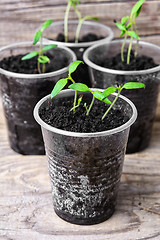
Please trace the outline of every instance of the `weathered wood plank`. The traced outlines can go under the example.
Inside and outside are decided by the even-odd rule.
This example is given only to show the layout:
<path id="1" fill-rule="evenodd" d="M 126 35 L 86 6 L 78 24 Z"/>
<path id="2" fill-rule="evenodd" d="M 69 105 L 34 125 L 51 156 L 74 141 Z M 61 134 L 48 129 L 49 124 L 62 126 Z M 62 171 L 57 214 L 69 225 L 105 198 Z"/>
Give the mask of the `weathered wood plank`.
<path id="1" fill-rule="evenodd" d="M 2 3 L 4 7 L 0 9 L 0 29 L 1 35 L 0 42 L 0 46 L 17 41 L 32 40 L 36 28 L 37 29 L 43 21 L 49 18 L 53 18 L 55 20 L 62 20 L 63 18 L 66 6 L 66 1 L 36 1 L 26 1 L 22 2 L 16 1 L 10 2 L 9 0 L 7 3 L 3 0 Z M 121 1 L 82 1 L 82 5 L 79 7 L 83 15 L 94 15 L 99 17 L 99 21 L 113 28 L 116 37 L 119 36 L 119 32 L 116 28 L 113 22 L 115 18 L 118 20 L 124 15 L 128 14 L 134 2 L 128 1 L 127 2 Z M 160 17 L 160 2 L 157 0 L 153 1 L 147 1 L 144 6 L 141 14 L 137 20 L 137 24 L 139 28 L 140 35 L 148 35 L 150 36 L 158 34 L 159 38 L 160 31 L 160 27 L 159 23 Z M 76 17 L 75 13 L 71 11 L 70 19 L 75 19 Z"/>

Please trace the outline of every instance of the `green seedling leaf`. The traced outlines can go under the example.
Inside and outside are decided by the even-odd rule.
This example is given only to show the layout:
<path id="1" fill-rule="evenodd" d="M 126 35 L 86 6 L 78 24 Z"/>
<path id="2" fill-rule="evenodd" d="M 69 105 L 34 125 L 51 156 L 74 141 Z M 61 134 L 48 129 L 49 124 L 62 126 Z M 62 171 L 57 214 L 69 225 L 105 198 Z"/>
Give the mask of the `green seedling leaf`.
<path id="1" fill-rule="evenodd" d="M 117 88 L 113 86 L 109 87 L 105 90 L 104 90 L 102 94 L 104 98 L 105 98 L 111 94 L 112 93 L 116 92 Z"/>
<path id="2" fill-rule="evenodd" d="M 50 59 L 46 56 L 39 56 L 38 58 L 38 62 L 42 63 L 46 63 L 50 62 Z"/>
<path id="3" fill-rule="evenodd" d="M 66 85 L 68 81 L 68 79 L 66 78 L 64 79 L 60 79 L 56 84 L 53 89 L 51 93 L 51 99 L 57 95 Z"/>
<path id="4" fill-rule="evenodd" d="M 102 101 L 108 104 L 112 104 L 110 100 L 108 98 L 104 98 Z"/>
<path id="5" fill-rule="evenodd" d="M 93 96 L 97 99 L 101 101 L 105 98 L 104 97 L 102 93 L 103 92 L 101 92 L 97 90 L 96 89 L 93 93 Z"/>
<path id="6" fill-rule="evenodd" d="M 139 15 L 141 11 L 142 5 L 136 13 L 135 14 L 136 19 Z"/>
<path id="7" fill-rule="evenodd" d="M 121 31 L 120 37 L 122 37 L 125 33 L 125 31 Z"/>
<path id="8" fill-rule="evenodd" d="M 127 30 L 131 27 L 131 23 L 130 23 L 126 26 L 126 30 Z"/>
<path id="9" fill-rule="evenodd" d="M 83 63 L 83 61 L 74 61 L 69 67 L 69 75 L 71 75 L 71 73 L 72 73 L 76 70 L 80 63 Z"/>
<path id="10" fill-rule="evenodd" d="M 92 16 L 87 16 L 83 18 L 85 19 L 83 20 L 90 20 L 91 19 L 97 21 L 99 20 L 98 17 Z"/>
<path id="11" fill-rule="evenodd" d="M 122 88 L 123 89 L 132 89 L 145 88 L 145 84 L 136 82 L 127 82 L 129 83 L 125 83 Z"/>
<path id="12" fill-rule="evenodd" d="M 80 1 L 78 0 L 69 0 L 70 3 L 74 8 L 75 6 L 80 4 Z"/>
<path id="13" fill-rule="evenodd" d="M 74 83 L 70 85 L 69 88 L 75 90 L 85 92 L 90 91 L 90 90 L 87 85 L 80 83 Z"/>
<path id="14" fill-rule="evenodd" d="M 126 27 L 120 23 L 118 22 L 115 23 L 118 28 L 122 31 L 126 31 Z"/>
<path id="15" fill-rule="evenodd" d="M 38 55 L 40 53 L 37 51 L 32 51 L 34 52 L 29 53 L 22 57 L 22 60 L 27 60 L 32 58 Z"/>
<path id="16" fill-rule="evenodd" d="M 42 35 L 42 34 L 41 30 L 38 30 L 35 35 L 34 37 L 33 44 L 34 45 L 37 43 Z"/>
<path id="17" fill-rule="evenodd" d="M 108 104 L 111 104 L 111 101 L 106 97 L 104 97 L 103 93 L 97 90 L 93 92 L 93 94 L 95 98 Z"/>
<path id="18" fill-rule="evenodd" d="M 145 1 L 146 0 L 139 0 L 133 7 L 131 11 L 131 15 L 132 15 L 136 14 L 141 7 L 142 5 Z"/>
<path id="19" fill-rule="evenodd" d="M 111 104 L 110 100 L 106 97 L 104 97 L 103 93 L 97 90 L 96 89 L 93 93 L 93 95 L 95 98 L 108 104 Z"/>
<path id="20" fill-rule="evenodd" d="M 125 25 L 127 21 L 129 18 L 129 16 L 126 16 L 121 19 L 121 24 L 124 25 Z"/>
<path id="21" fill-rule="evenodd" d="M 49 19 L 50 20 L 46 20 L 42 25 L 41 31 L 42 31 L 49 27 L 53 22 L 53 20 Z"/>
<path id="22" fill-rule="evenodd" d="M 132 31 L 127 31 L 127 34 L 132 37 L 136 39 L 140 39 L 140 38 L 136 32 Z"/>
<path id="23" fill-rule="evenodd" d="M 50 44 L 52 45 L 48 45 L 42 48 L 42 51 L 46 51 L 56 47 L 58 46 L 55 44 Z"/>
<path id="24" fill-rule="evenodd" d="M 80 95 L 78 99 L 78 104 L 79 106 L 82 101 L 83 95 Z"/>

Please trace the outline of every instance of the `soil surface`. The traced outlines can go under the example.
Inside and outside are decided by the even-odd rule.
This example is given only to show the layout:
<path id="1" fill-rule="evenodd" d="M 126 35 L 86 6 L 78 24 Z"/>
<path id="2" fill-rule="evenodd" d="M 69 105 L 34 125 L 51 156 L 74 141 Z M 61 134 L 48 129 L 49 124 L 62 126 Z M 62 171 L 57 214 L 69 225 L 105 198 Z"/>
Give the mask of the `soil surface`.
<path id="1" fill-rule="evenodd" d="M 95 41 L 105 38 L 101 36 L 96 36 L 98 35 L 91 33 L 89 33 L 87 34 L 81 37 L 83 38 L 79 39 L 78 43 L 79 41 L 79 43 L 84 42 L 88 42 Z M 63 33 L 59 33 L 56 40 L 61 42 L 65 42 L 65 38 Z M 75 39 L 73 39 L 68 42 L 72 42 L 75 43 Z"/>
<path id="2" fill-rule="evenodd" d="M 82 132 L 86 133 L 91 132 L 99 132 L 115 128 L 120 126 L 128 121 L 129 119 L 124 112 L 120 111 L 120 109 L 111 109 L 111 110 L 102 122 L 101 118 L 106 111 L 108 107 L 105 103 L 95 100 L 94 104 L 89 115 L 90 116 L 86 116 L 86 110 L 83 105 L 85 101 L 86 102 L 88 107 L 91 101 L 92 100 L 88 97 L 84 96 L 83 101 L 77 109 L 76 107 L 76 112 L 70 111 L 70 110 L 73 106 L 73 97 L 67 98 L 63 98 L 63 102 L 62 103 L 62 99 L 58 99 L 54 100 L 53 98 L 53 102 L 48 104 L 47 107 L 42 106 L 39 113 L 43 121 L 50 125 L 59 129 L 61 129 L 74 132 Z"/>
<path id="3" fill-rule="evenodd" d="M 145 56 L 137 56 L 135 59 L 134 54 L 134 53 L 132 50 L 130 57 L 130 64 L 127 64 L 127 52 L 124 53 L 124 62 L 121 61 L 121 55 L 120 53 L 115 56 L 116 57 L 111 58 L 107 58 L 101 62 L 100 63 L 98 57 L 99 56 L 95 56 L 96 58 L 96 62 L 99 62 L 99 65 L 101 65 L 103 67 L 117 70 L 132 71 L 149 69 L 155 67 L 159 65 L 155 64 L 152 58 Z"/>
<path id="4" fill-rule="evenodd" d="M 19 73 L 30 74 L 39 74 L 37 67 L 37 56 L 31 59 L 22 61 L 21 58 L 25 55 L 17 55 L 15 56 L 11 56 L 7 58 L 5 58 L 1 61 L 0 62 L 0 68 L 13 72 Z M 48 56 L 50 60 L 50 63 L 46 63 L 46 69 L 45 73 L 52 72 L 60 69 L 67 66 L 68 58 L 61 54 L 54 54 L 56 53 L 51 51 L 44 54 L 44 55 Z"/>

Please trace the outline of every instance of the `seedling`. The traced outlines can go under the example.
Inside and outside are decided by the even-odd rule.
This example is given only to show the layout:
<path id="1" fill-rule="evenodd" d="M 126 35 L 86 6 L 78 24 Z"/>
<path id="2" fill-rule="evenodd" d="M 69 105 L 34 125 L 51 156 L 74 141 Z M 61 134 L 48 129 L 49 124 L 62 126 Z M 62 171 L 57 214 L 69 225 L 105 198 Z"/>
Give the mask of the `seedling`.
<path id="1" fill-rule="evenodd" d="M 121 32 L 120 37 L 124 36 L 124 40 L 121 49 L 121 60 L 124 61 L 124 49 L 126 42 L 127 37 L 130 37 L 130 41 L 128 49 L 127 58 L 127 64 L 131 63 L 130 62 L 130 55 L 132 48 L 133 39 L 136 39 L 137 41 L 137 42 L 134 55 L 137 56 L 138 48 L 138 43 L 140 38 L 138 34 L 137 26 L 136 25 L 135 20 L 139 15 L 141 11 L 142 5 L 145 1 L 146 0 L 138 0 L 138 1 L 133 7 L 131 10 L 130 16 L 126 16 L 121 19 L 121 22 L 117 22 L 115 21 L 116 26 L 121 30 Z"/>
<path id="2" fill-rule="evenodd" d="M 48 19 L 50 20 L 45 21 L 42 25 L 41 29 L 37 31 L 34 37 L 33 44 L 34 46 L 39 40 L 40 44 L 39 51 L 33 51 L 26 55 L 22 57 L 22 60 L 27 60 L 32 58 L 36 56 L 38 56 L 37 63 L 38 72 L 41 73 L 45 73 L 45 64 L 50 62 L 50 59 L 42 53 L 45 51 L 47 51 L 57 46 L 58 45 L 53 44 L 47 45 L 43 47 L 43 31 L 51 25 L 53 21 L 53 20 Z M 40 64 L 42 64 L 42 71 L 40 65 Z"/>
<path id="3" fill-rule="evenodd" d="M 70 80 L 72 83 L 76 83 L 75 82 L 72 77 L 71 74 L 76 70 L 80 63 L 84 63 L 81 61 L 77 61 L 73 62 L 69 67 L 69 71 L 68 76 L 67 78 L 60 79 L 56 84 L 53 89 L 51 93 L 51 98 L 55 97 L 67 84 Z M 76 105 L 77 101 L 77 91 L 75 91 L 74 101 L 73 106 L 73 111 L 75 112 Z"/>
<path id="4" fill-rule="evenodd" d="M 72 6 L 74 10 L 78 17 L 79 21 L 76 31 L 75 40 L 76 43 L 78 43 L 79 36 L 82 25 L 85 20 L 89 20 L 90 19 L 98 21 L 98 18 L 93 16 L 88 16 L 82 17 L 81 12 L 77 9 L 77 5 L 81 4 L 79 0 L 69 0 L 68 3 L 65 14 L 64 23 L 64 28 L 65 42 L 68 42 L 68 21 L 69 13 L 71 6 Z"/>
<path id="5" fill-rule="evenodd" d="M 102 92 L 101 92 L 98 90 L 94 90 L 89 88 L 86 84 L 80 83 L 74 83 L 76 82 L 72 79 L 71 74 L 72 73 L 76 70 L 80 63 L 84 63 L 81 61 L 76 61 L 72 63 L 69 68 L 69 72 L 68 77 L 64 79 L 60 79 L 56 84 L 51 94 L 51 98 L 55 97 L 66 85 L 68 83 L 69 79 L 72 83 L 68 88 L 75 90 L 75 94 L 73 106 L 74 107 L 69 110 L 72 111 L 72 109 L 75 113 L 75 109 L 79 107 L 81 102 L 82 102 L 82 98 L 83 96 L 81 94 L 78 100 L 78 104 L 76 106 L 77 100 L 77 91 L 84 92 L 90 92 L 92 95 L 92 100 L 88 108 L 86 103 L 84 103 L 84 106 L 86 110 L 86 115 L 88 116 L 93 106 L 95 99 L 95 98 L 105 103 L 110 105 L 102 117 L 102 121 L 103 120 L 114 105 L 116 102 L 120 94 L 123 89 L 136 89 L 143 88 L 146 86 L 142 83 L 134 82 L 130 82 L 126 83 L 122 86 L 115 87 L 113 86 L 109 87 Z M 115 98 L 112 103 L 108 98 L 108 96 L 116 91 L 118 92 Z"/>

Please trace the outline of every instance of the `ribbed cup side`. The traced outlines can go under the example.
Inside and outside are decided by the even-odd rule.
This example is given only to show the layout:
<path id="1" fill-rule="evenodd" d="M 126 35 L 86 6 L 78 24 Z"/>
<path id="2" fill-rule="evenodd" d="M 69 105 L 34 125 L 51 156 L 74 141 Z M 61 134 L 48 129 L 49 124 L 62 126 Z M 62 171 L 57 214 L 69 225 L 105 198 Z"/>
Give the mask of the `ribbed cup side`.
<path id="1" fill-rule="evenodd" d="M 44 129 L 43 130 L 43 134 L 45 141 L 46 155 L 47 155 L 49 171 L 52 187 L 53 204 L 55 211 L 60 217 L 72 223 L 85 225 L 99 223 L 109 218 L 113 213 L 115 209 L 117 194 L 121 176 L 125 150 L 128 134 L 128 129 L 117 134 L 114 134 L 110 136 L 87 138 L 80 138 L 64 136 L 52 133 Z"/>
<path id="2" fill-rule="evenodd" d="M 44 145 L 42 137 L 41 130 L 39 126 L 36 122 L 33 116 L 33 111 L 34 107 L 39 100 L 47 94 L 50 93 L 53 88 L 54 83 L 59 80 L 61 76 L 46 78 L 44 80 L 40 79 L 21 79 L 3 75 L 1 73 L 1 81 L 2 101 L 7 124 L 8 128 L 8 132 L 11 148 L 17 152 L 24 154 L 44 154 Z M 62 76 L 64 77 L 64 73 Z"/>

